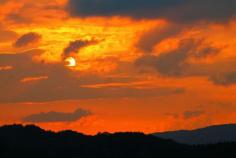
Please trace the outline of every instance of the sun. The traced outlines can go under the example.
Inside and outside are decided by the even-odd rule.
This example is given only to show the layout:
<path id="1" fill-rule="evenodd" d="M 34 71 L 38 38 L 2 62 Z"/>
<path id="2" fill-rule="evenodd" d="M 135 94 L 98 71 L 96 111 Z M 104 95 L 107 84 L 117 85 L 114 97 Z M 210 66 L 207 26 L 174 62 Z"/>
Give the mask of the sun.
<path id="1" fill-rule="evenodd" d="M 66 65 L 66 66 L 71 67 L 75 67 L 76 65 L 76 59 L 73 57 L 69 57 L 65 59 Z"/>

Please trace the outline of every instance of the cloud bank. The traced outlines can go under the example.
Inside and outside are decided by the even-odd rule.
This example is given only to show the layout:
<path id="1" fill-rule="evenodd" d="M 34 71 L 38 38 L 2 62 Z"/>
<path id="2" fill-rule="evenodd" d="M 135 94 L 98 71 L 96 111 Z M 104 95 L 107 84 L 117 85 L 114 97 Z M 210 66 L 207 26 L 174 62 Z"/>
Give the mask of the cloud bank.
<path id="1" fill-rule="evenodd" d="M 190 22 L 198 20 L 206 20 L 221 21 L 227 20 L 231 18 L 235 15 L 236 11 L 236 0 L 203 0 L 205 1 L 199 0 L 134 0 L 136 1 L 118 0 L 69 0 L 67 7 L 72 16 L 88 17 L 91 16 L 105 16 L 103 17 L 112 16 L 125 16 L 132 17 L 137 19 L 144 18 L 150 18 L 148 19 L 157 18 L 165 18 L 174 21 Z"/>
<path id="2" fill-rule="evenodd" d="M 63 65 L 63 63 L 58 63 L 50 64 L 42 62 L 36 62 L 31 59 L 43 52 L 39 50 L 33 50 L 24 53 L 18 54 L 0 54 L 0 67 L 9 66 L 13 69 L 6 71 L 0 71 L 0 85 L 1 89 L 0 94 L 0 103 L 32 102 L 43 102 L 59 100 L 76 100 L 83 99 L 106 98 L 138 97 L 148 97 L 159 96 L 183 93 L 185 91 L 180 87 L 157 87 L 145 89 L 142 89 L 134 87 L 126 87 L 122 86 L 118 87 L 109 87 L 93 88 L 85 85 L 103 84 L 110 83 L 126 83 L 134 81 L 134 79 L 119 77 L 112 78 L 105 76 L 101 76 L 88 73 L 83 75 L 76 71 L 72 71 Z"/>
<path id="3" fill-rule="evenodd" d="M 190 69 L 193 65 L 187 61 L 190 58 L 194 58 L 199 59 L 204 58 L 208 56 L 214 55 L 219 53 L 221 51 L 218 49 L 214 48 L 210 46 L 204 46 L 204 44 L 200 41 L 192 39 L 183 39 L 185 40 L 180 41 L 180 46 L 176 50 L 164 53 L 159 54 L 158 56 L 154 55 L 146 54 L 140 58 L 137 59 L 135 63 L 138 67 L 150 67 L 154 68 L 157 72 L 164 76 L 179 76 L 196 75 L 197 73 L 198 72 L 194 72 Z"/>

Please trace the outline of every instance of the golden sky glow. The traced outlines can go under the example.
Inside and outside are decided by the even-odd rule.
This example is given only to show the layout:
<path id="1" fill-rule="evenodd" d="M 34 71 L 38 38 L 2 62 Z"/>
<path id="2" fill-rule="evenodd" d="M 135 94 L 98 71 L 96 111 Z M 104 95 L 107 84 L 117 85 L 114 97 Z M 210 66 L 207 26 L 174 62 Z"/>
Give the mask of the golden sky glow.
<path id="1" fill-rule="evenodd" d="M 21 123 L 33 123 L 25 122 L 23 118 L 36 114 L 51 112 L 72 113 L 79 108 L 87 110 L 92 113 L 75 121 L 55 122 L 36 122 L 36 124 L 44 128 L 53 130 L 72 129 L 90 134 L 94 134 L 100 131 L 140 131 L 148 133 L 159 131 L 182 129 L 191 129 L 215 124 L 236 122 L 236 35 L 236 22 L 233 18 L 218 22 L 212 21 L 207 18 L 192 22 L 177 22 L 172 17 L 140 18 L 119 15 L 109 16 L 99 16 L 83 17 L 71 15 L 67 8 L 68 0 L 41 0 L 36 2 L 32 0 L 0 0 L 0 88 L 0 124 Z"/>

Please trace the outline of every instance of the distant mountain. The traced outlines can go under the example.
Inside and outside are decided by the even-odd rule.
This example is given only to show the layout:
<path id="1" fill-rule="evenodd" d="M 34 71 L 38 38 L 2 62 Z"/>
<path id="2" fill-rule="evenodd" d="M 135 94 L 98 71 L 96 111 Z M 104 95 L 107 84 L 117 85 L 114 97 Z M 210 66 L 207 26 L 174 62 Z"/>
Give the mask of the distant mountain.
<path id="1" fill-rule="evenodd" d="M 194 146 L 177 143 L 171 140 L 162 139 L 152 135 L 146 135 L 142 133 L 116 133 L 112 134 L 106 133 L 101 133 L 94 136 L 83 135 L 83 134 L 72 131 L 62 131 L 57 133 L 49 131 L 46 131 L 36 126 L 32 125 L 25 126 L 19 125 L 13 125 L 7 126 L 0 127 L 0 158 L 16 158 L 20 157 L 29 158 L 98 158 L 155 158 L 153 157 L 168 158 L 179 157 L 183 158 L 218 157 L 236 157 L 236 143 L 225 143 L 212 145 L 198 146 Z"/>
<path id="2" fill-rule="evenodd" d="M 177 131 L 166 132 L 160 133 L 155 133 L 152 135 L 158 136 L 156 137 L 167 139 L 171 139 L 179 143 L 190 144 L 212 144 L 226 142 L 236 142 L 236 124 L 228 124 L 226 125 L 220 125 L 212 126 L 200 129 L 189 131 L 185 130 Z"/>

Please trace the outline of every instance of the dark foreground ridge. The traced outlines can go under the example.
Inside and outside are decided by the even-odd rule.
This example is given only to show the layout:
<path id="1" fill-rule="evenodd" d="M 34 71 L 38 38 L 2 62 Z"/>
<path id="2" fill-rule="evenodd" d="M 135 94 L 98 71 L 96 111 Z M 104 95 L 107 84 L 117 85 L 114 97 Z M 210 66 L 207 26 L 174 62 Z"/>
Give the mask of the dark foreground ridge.
<path id="1" fill-rule="evenodd" d="M 13 125 L 9 126 L 0 127 L 0 158 L 22 158 L 20 157 L 28 158 L 73 158 L 152 158 L 157 157 L 170 158 L 177 157 L 186 158 L 216 157 L 236 157 L 236 143 L 224 143 L 212 145 L 192 146 L 177 143 L 171 140 L 167 140 L 156 137 L 152 135 L 147 135 L 140 133 L 119 133 L 111 134 L 105 133 L 94 136 L 88 136 L 71 131 L 64 131 L 57 133 L 43 130 L 33 125 L 24 126 L 20 125 Z"/>

